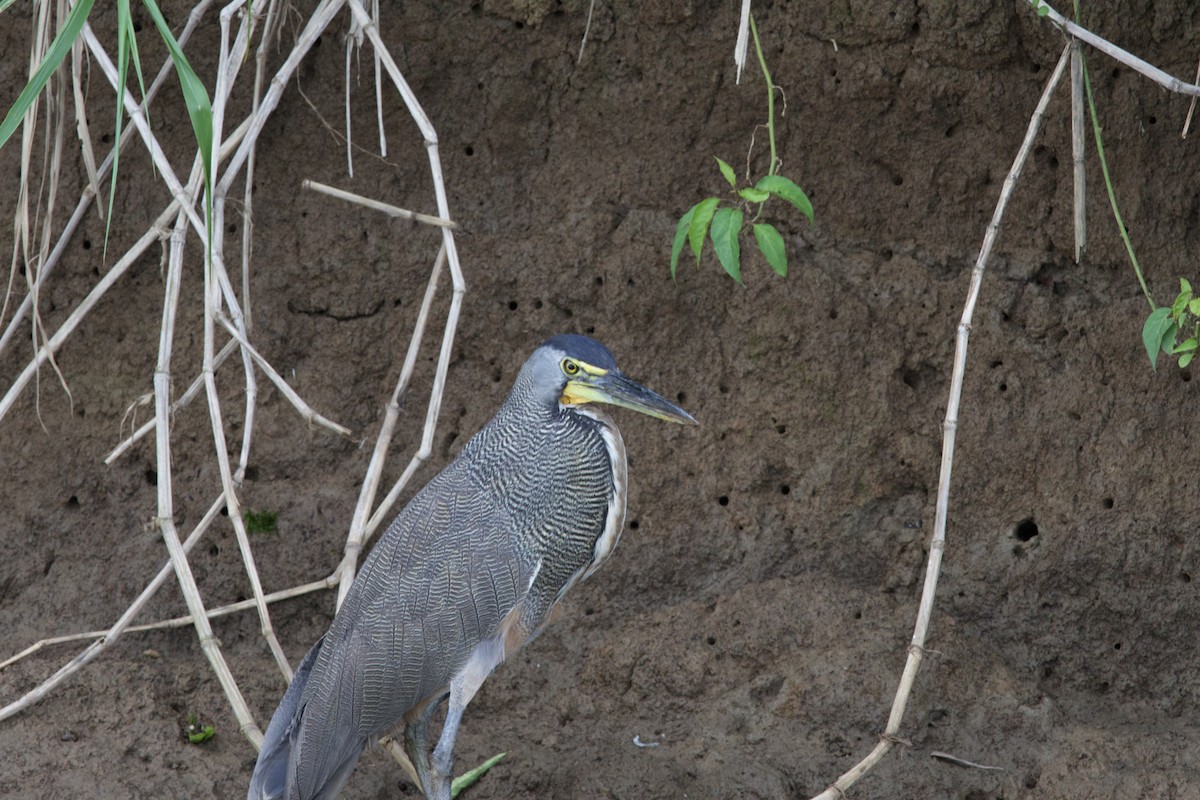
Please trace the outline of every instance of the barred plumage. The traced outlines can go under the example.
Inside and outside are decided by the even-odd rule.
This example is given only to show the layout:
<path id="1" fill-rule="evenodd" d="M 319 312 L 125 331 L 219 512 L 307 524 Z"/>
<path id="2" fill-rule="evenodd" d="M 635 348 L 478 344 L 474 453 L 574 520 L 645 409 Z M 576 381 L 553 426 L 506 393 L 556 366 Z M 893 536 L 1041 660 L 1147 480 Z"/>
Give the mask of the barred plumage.
<path id="1" fill-rule="evenodd" d="M 406 746 L 418 781 L 431 799 L 447 800 L 453 737 L 466 705 L 495 665 L 539 633 L 557 602 L 576 581 L 594 571 L 612 551 L 624 522 L 627 461 L 621 436 L 606 413 L 581 403 L 604 402 L 625 405 L 668 420 L 695 423 L 685 412 L 622 376 L 607 349 L 586 337 L 562 336 L 549 340 L 526 362 L 501 410 L 464 447 L 458 457 L 410 500 L 370 553 L 328 632 L 307 654 L 268 728 L 248 794 L 249 798 L 330 798 L 337 795 L 366 744 L 404 722 Z M 448 691 L 451 703 L 432 763 L 426 745 L 428 719 Z"/>

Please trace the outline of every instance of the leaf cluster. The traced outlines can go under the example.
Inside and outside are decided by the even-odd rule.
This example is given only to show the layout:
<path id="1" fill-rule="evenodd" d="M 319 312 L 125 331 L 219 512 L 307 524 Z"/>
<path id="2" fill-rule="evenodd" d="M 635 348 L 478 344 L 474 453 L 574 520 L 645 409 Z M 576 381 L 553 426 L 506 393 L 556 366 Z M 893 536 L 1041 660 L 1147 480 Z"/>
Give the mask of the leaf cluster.
<path id="1" fill-rule="evenodd" d="M 773 197 L 786 201 L 796 208 L 812 223 L 814 214 L 811 202 L 803 190 L 791 180 L 781 175 L 766 175 L 752 186 L 739 187 L 734 169 L 720 158 L 715 158 L 721 173 L 739 200 L 738 205 L 721 207 L 722 198 L 708 197 L 691 207 L 679 220 L 673 242 L 670 266 L 672 278 L 676 275 L 678 262 L 685 244 L 689 245 L 699 266 L 706 238 L 711 239 L 714 251 L 725 271 L 741 285 L 741 253 L 740 242 L 746 216 L 743 209 L 749 204 L 758 204 L 759 208 L 750 224 L 758 248 L 772 269 L 781 276 L 786 277 L 788 267 L 784 238 L 772 224 L 757 221 L 761 216 L 763 204 Z"/>
<path id="2" fill-rule="evenodd" d="M 1152 366 L 1156 368 L 1157 358 L 1160 352 L 1179 356 L 1178 363 L 1180 368 L 1187 367 L 1196 355 L 1200 342 L 1200 298 L 1195 295 L 1189 281 L 1180 278 L 1180 291 L 1171 306 L 1158 307 L 1150 313 L 1143 327 L 1142 339 Z"/>

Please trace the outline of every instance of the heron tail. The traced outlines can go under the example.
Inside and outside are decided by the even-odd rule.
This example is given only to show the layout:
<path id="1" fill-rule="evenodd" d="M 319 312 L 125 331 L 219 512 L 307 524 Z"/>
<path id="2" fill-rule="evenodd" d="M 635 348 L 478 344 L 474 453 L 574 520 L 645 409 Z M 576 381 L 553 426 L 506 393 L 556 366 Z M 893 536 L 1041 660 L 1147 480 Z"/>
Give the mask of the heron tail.
<path id="1" fill-rule="evenodd" d="M 300 703 L 313 666 L 320 651 L 325 638 L 321 638 L 310 650 L 301 662 L 295 673 L 292 681 L 272 718 L 265 735 L 254 770 L 247 796 L 248 800 L 281 800 L 286 797 L 288 772 L 294 732 L 300 724 L 303 710 Z"/>

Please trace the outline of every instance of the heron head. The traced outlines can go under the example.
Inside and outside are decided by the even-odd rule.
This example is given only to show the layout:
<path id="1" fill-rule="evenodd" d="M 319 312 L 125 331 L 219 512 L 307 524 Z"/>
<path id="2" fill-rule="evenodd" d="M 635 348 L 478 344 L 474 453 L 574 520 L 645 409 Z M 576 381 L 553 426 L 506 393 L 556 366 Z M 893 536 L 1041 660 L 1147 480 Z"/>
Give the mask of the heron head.
<path id="1" fill-rule="evenodd" d="M 694 418 L 681 408 L 624 375 L 617 366 L 615 359 L 605 346 L 587 336 L 566 333 L 547 340 L 534 353 L 524 369 L 532 370 L 530 377 L 537 394 L 551 396 L 561 407 L 577 407 L 591 403 L 600 403 L 628 408 L 667 421 L 691 425 L 698 424 Z"/>

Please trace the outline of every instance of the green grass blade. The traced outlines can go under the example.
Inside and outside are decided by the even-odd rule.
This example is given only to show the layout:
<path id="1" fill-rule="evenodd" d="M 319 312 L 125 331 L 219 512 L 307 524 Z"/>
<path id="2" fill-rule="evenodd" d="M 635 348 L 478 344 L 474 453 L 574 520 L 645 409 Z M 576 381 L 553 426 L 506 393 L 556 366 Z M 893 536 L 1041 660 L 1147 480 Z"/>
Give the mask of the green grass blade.
<path id="1" fill-rule="evenodd" d="M 811 224 L 814 220 L 814 212 L 811 202 L 803 190 L 788 178 L 780 175 L 767 175 L 756 184 L 755 188 L 767 192 L 792 204 L 806 216 Z"/>
<path id="2" fill-rule="evenodd" d="M 714 157 L 718 164 L 720 171 L 731 187 L 736 190 L 737 186 L 736 175 L 734 169 L 727 163 L 718 157 Z"/>
<path id="3" fill-rule="evenodd" d="M 739 236 L 743 220 L 743 212 L 739 209 L 723 208 L 715 213 L 711 227 L 711 236 L 718 259 L 730 276 L 741 285 L 742 282 L 740 275 L 740 253 Z"/>
<path id="4" fill-rule="evenodd" d="M 786 247 L 783 238 L 776 228 L 769 224 L 757 223 L 752 226 L 759 249 L 776 273 L 783 277 L 787 277 L 787 260 Z"/>
<path id="5" fill-rule="evenodd" d="M 111 226 L 112 216 L 119 170 L 120 144 L 123 123 L 125 114 L 123 100 L 127 77 L 130 52 L 129 45 L 130 39 L 135 38 L 130 7 L 130 0 L 117 0 L 117 24 L 118 44 L 117 61 L 118 75 L 116 91 L 115 125 L 113 157 L 107 215 L 105 221 L 104 253 L 106 253 Z"/>
<path id="6" fill-rule="evenodd" d="M 487 760 L 475 768 L 459 776 L 452 781 L 451 788 L 451 797 L 455 798 L 464 790 L 468 788 L 476 782 L 487 772 L 506 756 L 506 752 L 501 752 Z"/>
<path id="7" fill-rule="evenodd" d="M 689 240 L 698 267 L 700 260 L 704 241 L 708 233 L 709 227 L 719 202 L 718 198 L 711 197 L 701 201 L 695 206 L 689 230 Z"/>
<path id="8" fill-rule="evenodd" d="M 208 232 L 208 250 L 211 255 L 212 221 L 212 209 L 213 125 L 211 103 L 205 87 L 191 67 L 162 14 L 155 0 L 142 0 L 167 47 L 181 86 L 182 92 L 192 125 L 204 172 L 206 224 Z"/>
<path id="9" fill-rule="evenodd" d="M 681 218 L 678 224 L 673 243 L 672 248 L 670 264 L 670 273 L 673 281 L 676 276 L 678 260 L 684 246 L 687 241 L 690 229 L 690 225 L 695 211 L 696 206 L 692 206 Z"/>
<path id="10" fill-rule="evenodd" d="M 60 65 L 77 39 L 93 5 L 93 0 L 80 0 L 71 11 L 34 74 L 24 88 L 0 124 L 0 149 L 4 145 L 20 125 L 24 116 L 37 97 L 43 91 L 50 77 Z"/>

